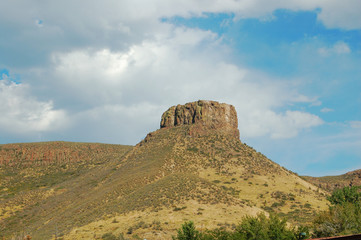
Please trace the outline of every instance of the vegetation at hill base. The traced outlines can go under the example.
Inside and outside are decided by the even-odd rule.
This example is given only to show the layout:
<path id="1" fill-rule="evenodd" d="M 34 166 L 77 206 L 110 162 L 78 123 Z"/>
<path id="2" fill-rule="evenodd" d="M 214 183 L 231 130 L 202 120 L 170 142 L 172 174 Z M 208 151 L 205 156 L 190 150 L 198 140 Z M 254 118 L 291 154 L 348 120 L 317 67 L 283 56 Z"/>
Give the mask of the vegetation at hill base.
<path id="1" fill-rule="evenodd" d="M 361 233 L 361 191 L 360 193 L 361 186 L 353 186 L 349 187 L 345 187 L 341 189 L 337 189 L 327 198 L 331 205 L 328 210 L 319 212 L 316 216 L 312 225 L 295 227 L 287 227 L 286 220 L 272 214 L 268 218 L 262 213 L 254 217 L 250 216 L 245 216 L 239 225 L 230 230 L 222 228 L 200 231 L 196 229 L 195 224 L 191 221 L 185 222 L 178 230 L 176 236 L 173 236 L 173 240 L 262 240 L 305 239 L 311 237 L 315 238 L 357 234 Z"/>
<path id="2" fill-rule="evenodd" d="M 310 236 L 307 227 L 291 228 L 287 227 L 286 221 L 280 218 L 276 215 L 271 215 L 267 218 L 263 212 L 254 217 L 250 216 L 244 217 L 239 225 L 235 226 L 232 231 L 220 228 L 212 230 L 198 231 L 192 221 L 185 222 L 178 231 L 176 236 L 173 236 L 173 240 L 289 240 L 304 239 Z"/>
<path id="3" fill-rule="evenodd" d="M 336 189 L 328 199 L 331 204 L 328 210 L 320 212 L 315 219 L 313 223 L 314 233 L 314 237 L 325 237 L 341 235 L 345 235 L 361 233 L 361 197 L 360 186 L 353 186 L 349 187 L 345 187 L 341 189 Z"/>

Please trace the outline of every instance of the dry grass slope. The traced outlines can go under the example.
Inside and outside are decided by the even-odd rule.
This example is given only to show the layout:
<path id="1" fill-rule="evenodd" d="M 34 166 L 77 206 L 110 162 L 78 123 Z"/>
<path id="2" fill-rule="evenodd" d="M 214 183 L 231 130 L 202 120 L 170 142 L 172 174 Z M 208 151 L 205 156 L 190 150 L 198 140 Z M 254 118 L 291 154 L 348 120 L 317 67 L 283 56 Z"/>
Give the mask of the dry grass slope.
<path id="1" fill-rule="evenodd" d="M 15 234 L 19 231 L 28 231 L 32 232 L 32 228 L 38 224 L 43 225 L 47 220 L 42 218 L 41 212 L 45 212 L 54 207 L 58 201 L 64 204 L 72 201 L 72 198 L 64 199 L 65 194 L 73 192 L 76 199 L 77 190 L 83 186 L 90 183 L 95 184 L 98 180 L 96 176 L 107 175 L 108 170 L 103 170 L 104 166 L 108 166 L 111 159 L 117 159 L 133 148 L 131 146 L 127 146 L 104 144 L 80 143 L 58 142 L 49 142 L 45 143 L 33 143 L 1 145 L 0 150 L 6 153 L 6 157 L 13 156 L 12 161 L 0 165 L 0 233 L 7 235 Z M 33 156 L 43 156 L 42 152 L 50 153 L 56 156 L 56 153 L 62 153 L 63 158 L 49 158 L 45 160 L 36 158 L 30 159 Z M 59 214 L 55 211 L 53 218 Z"/>
<path id="2" fill-rule="evenodd" d="M 22 167 L 13 171 L 8 166 L 2 166 L 0 175 L 8 180 L 2 187 L 0 210 L 4 212 L 0 224 L 0 231 L 9 236 L 20 230 L 26 230 L 36 239 L 49 239 L 56 234 L 66 239 L 100 239 L 102 235 L 109 232 L 131 236 L 136 235 L 149 239 L 168 239 L 184 220 L 193 220 L 208 228 L 222 227 L 231 228 L 246 214 L 255 214 L 260 211 L 275 212 L 285 215 L 295 222 L 308 222 L 315 210 L 326 208 L 324 192 L 268 159 L 263 155 L 235 138 L 210 131 L 197 138 L 189 133 L 195 130 L 189 125 L 170 128 L 164 128 L 149 134 L 144 140 L 134 147 L 113 145 L 89 158 L 65 164 L 65 168 L 60 167 L 63 163 L 55 163 L 47 165 L 38 164 L 34 166 Z M 11 186 L 19 179 L 29 175 L 26 181 L 19 183 L 15 190 L 11 190 Z M 46 180 L 48 175 L 54 178 L 53 182 Z M 27 185 L 28 181 L 36 183 Z"/>
<path id="3" fill-rule="evenodd" d="M 325 190 L 326 191 L 331 192 L 336 189 L 345 187 L 346 186 L 357 186 L 361 185 L 361 170 L 355 170 L 341 175 L 331 176 L 317 177 L 303 176 L 302 178 Z"/>

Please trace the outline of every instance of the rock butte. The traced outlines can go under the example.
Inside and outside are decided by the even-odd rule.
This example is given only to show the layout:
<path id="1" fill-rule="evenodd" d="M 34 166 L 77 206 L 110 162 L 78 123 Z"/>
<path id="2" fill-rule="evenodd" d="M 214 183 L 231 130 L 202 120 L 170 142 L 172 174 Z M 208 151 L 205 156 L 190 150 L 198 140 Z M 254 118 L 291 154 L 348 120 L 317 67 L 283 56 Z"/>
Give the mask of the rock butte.
<path id="1" fill-rule="evenodd" d="M 161 120 L 160 127 L 163 128 L 175 127 L 185 125 L 191 125 L 190 135 L 206 135 L 213 132 L 230 135 L 239 138 L 238 122 L 237 115 L 235 108 L 231 105 L 214 101 L 199 100 L 199 101 L 187 103 L 182 105 L 173 106 L 163 113 Z"/>

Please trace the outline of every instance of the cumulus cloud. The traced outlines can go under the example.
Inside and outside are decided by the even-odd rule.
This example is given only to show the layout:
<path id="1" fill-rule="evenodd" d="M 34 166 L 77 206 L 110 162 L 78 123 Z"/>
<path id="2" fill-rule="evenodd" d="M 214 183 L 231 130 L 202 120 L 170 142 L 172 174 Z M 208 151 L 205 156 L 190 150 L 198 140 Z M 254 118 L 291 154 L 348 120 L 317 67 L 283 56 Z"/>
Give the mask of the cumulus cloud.
<path id="1" fill-rule="evenodd" d="M 241 138 L 268 155 L 266 148 L 278 149 L 278 153 L 270 157 L 282 164 L 290 160 L 303 164 L 317 158 L 315 154 L 323 145 L 326 160 L 331 151 L 345 145 L 344 149 L 360 152 L 360 140 L 359 121 L 352 122 L 347 125 L 349 130 L 331 140 L 327 137 L 322 139 L 313 136 L 318 134 L 307 129 L 321 125 L 328 126 L 319 116 L 306 112 L 310 107 L 323 105 L 320 98 L 310 95 L 308 87 L 312 79 L 281 79 L 255 69 L 249 69 L 231 56 L 234 51 L 224 44 L 222 37 L 212 32 L 175 26 L 161 19 L 176 17 L 210 16 L 204 13 L 228 13 L 235 16 L 234 21 L 241 18 L 256 18 L 272 22 L 274 10 L 281 9 L 296 11 L 314 11 L 319 22 L 328 28 L 361 29 L 360 0 L 276 0 L 211 0 L 207 1 L 177 0 L 145 0 L 63 1 L 18 0 L 14 1 L 0 1 L 0 30 L 2 34 L 0 41 L 0 67 L 7 69 L 19 77 L 17 84 L 0 77 L 0 142 L 24 141 L 24 135 L 28 141 L 47 140 L 93 141 L 126 144 L 135 144 L 149 132 L 158 129 L 161 113 L 171 106 L 201 99 L 208 99 L 232 104 L 237 108 Z M 296 66 L 310 73 L 317 71 L 328 72 L 331 65 L 325 64 L 323 58 L 310 59 L 320 45 L 308 50 L 304 47 L 293 54 L 303 56 L 306 49 L 305 62 L 315 61 L 311 68 Z M 318 53 L 324 56 L 350 57 L 352 43 L 341 41 L 334 45 L 318 49 Z M 258 148 L 257 142 L 263 142 L 264 146 Z M 329 108 L 323 108 L 320 112 L 328 112 Z M 285 153 L 285 157 L 280 159 L 280 153 Z M 33 137 L 40 133 L 42 138 Z M 299 47 L 296 41 L 293 46 Z M 310 134 L 299 134 L 306 131 Z"/>
<path id="2" fill-rule="evenodd" d="M 208 31 L 178 27 L 161 21 L 163 17 L 184 16 L 201 16 L 206 12 L 218 13 L 222 12 L 235 13 L 238 18 L 254 17 L 259 18 L 270 16 L 275 9 L 306 10 L 314 10 L 319 8 L 318 17 L 326 26 L 334 27 L 333 18 L 343 18 L 342 24 L 337 27 L 348 28 L 356 28 L 361 26 L 355 19 L 352 9 L 357 9 L 359 2 L 351 1 L 340 8 L 338 1 L 266 1 L 230 0 L 222 1 L 212 0 L 205 3 L 201 1 L 114 1 L 99 1 L 86 2 L 89 11 L 79 11 L 85 3 L 81 1 L 69 1 L 42 3 L 36 1 L 30 4 L 26 1 L 0 2 L 0 9 L 7 9 L 0 16 L 2 30 L 11 27 L 14 31 L 8 31 L 7 37 L 12 39 L 2 55 L 10 65 L 17 65 L 19 72 L 25 73 L 35 94 L 52 100 L 40 101 L 24 92 L 14 94 L 8 84 L 3 90 L 12 96 L 18 95 L 21 101 L 32 106 L 19 110 L 19 114 L 8 114 L 19 119 L 19 126 L 25 122 L 30 123 L 32 129 L 43 131 L 61 125 L 56 119 L 68 119 L 67 132 L 80 132 L 81 126 L 95 127 L 101 125 L 103 134 L 119 134 L 128 131 L 127 125 L 131 124 L 130 111 L 134 114 L 140 129 L 136 136 L 142 135 L 150 129 L 157 129 L 160 114 L 171 105 L 202 99 L 208 99 L 231 103 L 237 108 L 241 133 L 243 137 L 268 136 L 272 138 L 288 138 L 296 136 L 302 130 L 324 123 L 318 116 L 302 111 L 285 111 L 285 107 L 292 104 L 307 103 L 314 105 L 321 104 L 317 98 L 301 95 L 289 81 L 284 81 L 231 63 L 227 56 L 230 51 L 222 42 L 222 37 Z M 339 42 L 335 46 L 319 50 L 327 53 L 344 54 L 351 51 L 345 42 Z M 22 67 L 19 59 L 27 59 L 26 64 L 33 64 L 32 68 Z M 26 118 L 31 113 L 39 117 L 37 121 Z M 110 141 L 127 141 L 124 135 Z M 15 89 L 26 89 L 25 85 L 18 85 Z M 153 111 L 139 110 L 139 105 Z M 7 57 L 14 54 L 22 57 L 14 58 Z M 112 117 L 118 121 L 109 121 Z M 55 105 L 62 110 L 55 110 Z M 135 109 L 140 111 L 135 115 Z"/>
<path id="3" fill-rule="evenodd" d="M 78 116 L 87 116 L 72 119 L 84 125 L 85 119 L 97 120 L 98 124 L 109 122 L 103 129 L 113 132 L 117 128 L 120 134 L 127 131 L 128 126 L 132 121 L 128 116 L 133 111 L 134 118 L 139 120 L 139 131 L 137 139 L 145 134 L 146 130 L 158 128 L 160 117 L 163 111 L 172 105 L 203 99 L 214 100 L 230 103 L 236 106 L 238 112 L 240 130 L 243 137 L 269 136 L 273 138 L 288 138 L 296 136 L 300 130 L 323 124 L 320 118 L 307 112 L 291 111 L 282 111 L 276 110 L 290 103 L 311 103 L 318 100 L 300 94 L 289 83 L 252 70 L 240 67 L 226 61 L 227 49 L 221 42 L 219 37 L 212 32 L 185 28 L 173 28 L 162 39 L 148 40 L 136 45 L 131 46 L 127 51 L 112 51 L 108 49 L 96 50 L 88 49 L 78 50 L 66 53 L 58 53 L 53 55 L 53 73 L 52 78 L 58 83 L 57 91 L 62 88 L 74 93 L 67 95 L 67 100 L 76 103 L 81 103 L 82 108 L 78 110 Z M 64 96 L 53 92 L 52 96 L 60 102 Z M 144 106 L 144 110 L 135 106 Z M 134 109 L 140 110 L 136 115 Z M 118 121 L 108 121 L 112 118 Z M 148 121 L 153 118 L 153 122 Z"/>
<path id="4" fill-rule="evenodd" d="M 361 2 L 357 0 L 350 0 L 344 1 L 330 0 L 326 1 L 321 0 L 317 1 L 321 9 L 321 11 L 317 17 L 323 22 L 324 22 L 327 27 L 332 28 L 355 29 L 361 29 L 361 19 L 359 15 L 359 10 L 361 6 Z"/>
<path id="5" fill-rule="evenodd" d="M 336 53 L 341 54 L 346 54 L 351 52 L 350 48 L 349 47 L 346 43 L 342 42 L 339 42 L 335 44 L 333 48 Z"/>
<path id="6" fill-rule="evenodd" d="M 320 48 L 318 49 L 318 53 L 322 56 L 326 57 L 331 55 L 334 54 L 340 55 L 341 54 L 349 54 L 351 51 L 349 45 L 344 42 L 337 42 L 337 43 L 332 46 L 333 47 L 327 48 L 326 47 Z"/>
<path id="7" fill-rule="evenodd" d="M 248 138 L 251 137 L 259 137 L 267 135 L 274 139 L 292 138 L 298 135 L 299 131 L 305 129 L 323 124 L 323 120 L 317 116 L 310 114 L 306 112 L 294 111 L 287 111 L 284 113 L 277 113 L 273 111 L 269 110 L 260 111 L 250 112 L 251 116 L 247 118 L 240 118 L 240 130 L 243 135 Z"/>
<path id="8" fill-rule="evenodd" d="M 196 15 L 200 16 L 205 12 L 212 12 L 216 13 L 223 12 L 236 13 L 239 18 L 247 18 L 251 17 L 256 18 L 264 18 L 271 15 L 276 9 L 287 9 L 295 11 L 308 11 L 319 10 L 318 19 L 324 23 L 327 27 L 332 28 L 357 29 L 361 28 L 361 19 L 359 16 L 359 11 L 361 4 L 358 0 L 347 0 L 341 2 L 337 0 L 306 0 L 302 1 L 294 0 L 279 0 L 275 1 L 261 0 L 249 1 L 251 0 L 226 0 L 222 1 L 216 0 L 211 0 L 206 3 L 202 1 L 174 1 L 170 2 L 163 0 L 157 0 L 145 2 L 141 0 L 128 2 L 129 6 L 144 6 L 143 11 L 130 11 L 130 14 L 140 14 L 147 17 L 157 14 L 160 16 L 170 16 L 179 15 L 187 17 Z"/>
<path id="9" fill-rule="evenodd" d="M 22 134 L 26 135 L 30 133 L 48 131 L 55 131 L 62 127 L 66 122 L 66 115 L 64 111 L 60 110 L 55 110 L 51 101 L 45 102 L 38 101 L 33 97 L 29 95 L 27 86 L 21 84 L 17 84 L 7 79 L 0 80 L 0 99 L 1 103 L 0 108 L 0 128 L 2 132 L 17 134 Z"/>
<path id="10" fill-rule="evenodd" d="M 120 103 L 109 104 L 97 107 L 93 107 L 76 113 L 71 117 L 72 126 L 65 131 L 66 135 L 66 140 L 77 141 L 93 141 L 109 143 L 132 144 L 136 144 L 145 137 L 147 133 L 155 130 L 159 128 L 160 116 L 156 116 L 155 112 L 160 112 L 164 110 L 161 106 L 158 106 L 151 103 L 143 102 L 127 105 L 123 105 Z"/>
<path id="11" fill-rule="evenodd" d="M 170 26 L 160 23 L 160 19 L 167 17 L 182 16 L 186 17 L 195 16 L 202 16 L 205 12 L 218 13 L 234 13 L 239 18 L 266 18 L 278 9 L 287 9 L 295 11 L 309 10 L 313 11 L 317 9 L 318 19 L 330 28 L 361 29 L 361 18 L 359 14 L 361 3 L 357 0 L 340 1 L 336 0 L 309 0 L 305 1 L 293 0 L 280 0 L 276 1 L 260 0 L 251 1 L 247 0 L 212 0 L 208 1 L 176 0 L 170 2 L 166 0 L 154 0 L 150 1 L 138 0 L 117 1 L 113 0 L 101 1 L 75 1 L 66 0 L 59 2 L 53 1 L 49 2 L 20 0 L 18 1 L 0 1 L 0 7 L 3 11 L 0 15 L 0 31 L 5 32 L 11 41 L 5 41 L 8 51 L 3 52 L 3 56 L 15 53 L 19 56 L 26 57 L 33 64 L 43 64 L 51 51 L 65 51 L 79 47 L 90 47 L 98 49 L 108 47 L 119 50 L 124 50 L 133 44 L 137 44 L 148 38 L 158 38 L 162 36 L 162 32 Z M 19 59 L 8 58 L 7 62 L 20 64 Z M 30 54 L 29 50 L 38 50 L 36 56 Z M 85 6 L 88 11 L 83 11 Z M 0 60 L 4 60 L 6 56 L 2 59 L 0 55 Z M 30 64 L 28 60 L 25 64 Z"/>

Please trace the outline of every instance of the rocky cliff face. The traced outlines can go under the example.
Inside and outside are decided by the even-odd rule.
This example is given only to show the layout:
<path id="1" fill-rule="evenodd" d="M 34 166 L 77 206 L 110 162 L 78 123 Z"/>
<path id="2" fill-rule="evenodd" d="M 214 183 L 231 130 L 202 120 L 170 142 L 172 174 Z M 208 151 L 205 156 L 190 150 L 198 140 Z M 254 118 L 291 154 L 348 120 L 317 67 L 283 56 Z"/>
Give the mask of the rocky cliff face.
<path id="1" fill-rule="evenodd" d="M 191 125 L 191 135 L 203 135 L 209 133 L 210 128 L 213 131 L 234 136 L 234 137 L 239 138 L 238 122 L 236 110 L 235 110 L 234 106 L 228 104 L 211 101 L 200 100 L 198 101 L 170 107 L 167 111 L 163 113 L 161 120 L 160 126 L 161 128 L 174 127 L 184 125 Z"/>

